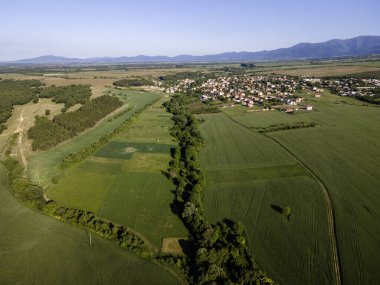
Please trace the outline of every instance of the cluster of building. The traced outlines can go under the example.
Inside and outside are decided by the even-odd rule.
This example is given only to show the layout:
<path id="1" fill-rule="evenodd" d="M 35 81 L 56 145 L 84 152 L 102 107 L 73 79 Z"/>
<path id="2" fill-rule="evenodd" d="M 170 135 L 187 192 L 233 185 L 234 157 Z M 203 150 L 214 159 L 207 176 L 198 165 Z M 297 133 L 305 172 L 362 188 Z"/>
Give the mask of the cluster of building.
<path id="1" fill-rule="evenodd" d="M 166 92 L 171 93 L 179 92 L 196 91 L 201 94 L 200 100 L 205 101 L 213 100 L 230 101 L 234 104 L 240 104 L 244 106 L 251 107 L 255 105 L 259 105 L 267 107 L 277 104 L 295 106 L 304 101 L 304 98 L 295 95 L 296 89 L 299 88 L 299 82 L 295 79 L 284 76 L 276 77 L 261 76 L 249 77 L 232 77 L 222 76 L 205 80 L 200 84 L 196 84 L 195 80 L 187 79 L 178 81 L 176 84 L 166 89 Z"/>
<path id="2" fill-rule="evenodd" d="M 332 81 L 329 85 L 329 89 L 334 93 L 341 96 L 357 97 L 368 96 L 372 96 L 376 95 L 372 92 L 376 89 L 380 88 L 380 80 L 376 79 L 366 79 L 348 78 Z"/>
<path id="3" fill-rule="evenodd" d="M 166 92 L 171 93 L 192 91 L 200 95 L 200 100 L 204 102 L 215 100 L 229 102 L 231 107 L 237 104 L 249 107 L 256 105 L 262 106 L 266 109 L 278 109 L 287 112 L 292 112 L 299 109 L 312 110 L 312 106 L 303 103 L 304 98 L 296 95 L 296 91 L 306 92 L 311 95 L 317 98 L 321 97 L 325 89 L 327 89 L 338 95 L 345 96 L 373 96 L 372 90 L 380 87 L 380 80 L 374 79 L 359 79 L 355 78 L 335 80 L 328 80 L 316 78 L 305 78 L 297 79 L 284 76 L 254 76 L 250 77 L 244 76 L 234 76 L 230 77 L 226 76 L 220 76 L 220 77 L 201 80 L 186 79 L 177 81 L 176 83 L 165 89 Z"/>
<path id="4" fill-rule="evenodd" d="M 196 83 L 195 80 L 191 79 L 184 79 L 176 82 L 176 84 L 167 87 L 162 90 L 166 92 L 167 93 L 175 93 L 186 92 L 191 89 L 195 87 Z"/>

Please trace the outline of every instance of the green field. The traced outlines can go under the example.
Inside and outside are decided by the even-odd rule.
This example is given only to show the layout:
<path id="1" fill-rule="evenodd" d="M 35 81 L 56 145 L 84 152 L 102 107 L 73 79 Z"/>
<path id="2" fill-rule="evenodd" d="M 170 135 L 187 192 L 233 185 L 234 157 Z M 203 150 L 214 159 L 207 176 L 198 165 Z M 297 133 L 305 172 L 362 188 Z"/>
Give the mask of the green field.
<path id="1" fill-rule="evenodd" d="M 116 90 L 115 92 L 121 100 L 125 102 L 125 112 L 122 112 L 122 116 L 115 115 L 113 120 L 109 119 L 105 120 L 96 127 L 89 130 L 47 151 L 39 151 L 33 152 L 29 162 L 28 174 L 34 182 L 38 183 L 43 186 L 51 183 L 51 179 L 58 173 L 60 165 L 64 157 L 71 153 L 75 152 L 89 145 L 104 135 L 109 133 L 117 127 L 134 113 L 142 108 L 147 104 L 158 98 L 158 94 L 145 92 L 125 90 Z"/>
<path id="2" fill-rule="evenodd" d="M 226 112 L 233 120 L 222 114 L 204 116 L 206 120 L 202 127 L 207 146 L 201 153 L 201 161 L 206 171 L 206 179 L 210 185 L 206 191 L 205 198 L 206 212 L 214 219 L 226 216 L 242 221 L 245 225 L 253 251 L 260 265 L 276 280 L 284 284 L 332 284 L 331 248 L 328 246 L 326 209 L 320 187 L 313 178 L 298 174 L 299 168 L 280 171 L 281 167 L 269 168 L 266 172 L 259 163 L 264 163 L 265 167 L 280 164 L 273 157 L 289 153 L 269 137 L 274 138 L 314 172 L 325 185 L 331 196 L 335 212 L 336 234 L 343 284 L 376 284 L 380 277 L 377 267 L 380 259 L 379 218 L 379 190 L 380 164 L 378 159 L 380 146 L 379 108 L 368 106 L 349 98 L 342 98 L 326 93 L 320 99 L 308 98 L 316 111 L 291 115 L 275 111 L 255 113 L 246 113 L 238 109 L 229 108 Z M 283 123 L 293 123 L 298 121 L 315 122 L 318 127 L 312 128 L 279 131 L 268 133 L 268 138 L 249 129 Z M 290 223 L 271 209 L 271 205 L 292 207 Z M 283 165 L 289 163 L 287 158 Z"/>
<path id="3" fill-rule="evenodd" d="M 204 200 L 205 210 L 208 217 L 214 221 L 227 217 L 244 224 L 250 246 L 260 266 L 275 280 L 282 284 L 326 284 L 331 283 L 332 278 L 330 247 L 327 235 L 327 221 L 322 197 L 318 190 L 318 184 L 310 176 L 301 165 L 269 139 L 253 132 L 231 120 L 225 114 L 204 115 L 205 122 L 200 126 L 206 142 L 206 146 L 200 153 L 201 164 L 205 172 L 207 184 Z M 277 207 L 283 208 L 291 206 L 291 215 L 289 221 L 275 209 Z"/>
<path id="4" fill-rule="evenodd" d="M 89 242 L 89 237 L 84 230 L 58 221 L 23 206 L 16 201 L 8 188 L 5 168 L 0 164 L 0 269 L 0 284 L 7 284 L 178 284 L 175 278 L 167 272 L 149 261 L 142 259 L 111 243 L 94 235 L 91 236 L 91 246 Z"/>
<path id="5" fill-rule="evenodd" d="M 174 185 L 162 174 L 168 167 L 173 140 L 169 132 L 169 127 L 172 126 L 171 116 L 161 105 L 167 99 L 162 94 L 163 98 L 142 113 L 136 121 L 124 132 L 115 137 L 111 142 L 83 162 L 68 169 L 63 173 L 58 183 L 50 186 L 48 192 L 49 197 L 67 206 L 72 207 L 91 210 L 100 216 L 118 223 L 126 225 L 144 235 L 157 249 L 161 247 L 162 238 L 179 237 L 187 237 L 187 232 L 178 217 L 171 212 L 170 205 L 173 199 L 171 191 Z"/>
<path id="6" fill-rule="evenodd" d="M 147 143 L 133 143 L 129 142 L 113 141 L 99 151 L 93 156 L 97 157 L 110 158 L 128 159 L 132 158 L 135 153 L 170 153 L 170 149 L 174 146 L 168 145 L 156 143 L 157 144 Z"/>

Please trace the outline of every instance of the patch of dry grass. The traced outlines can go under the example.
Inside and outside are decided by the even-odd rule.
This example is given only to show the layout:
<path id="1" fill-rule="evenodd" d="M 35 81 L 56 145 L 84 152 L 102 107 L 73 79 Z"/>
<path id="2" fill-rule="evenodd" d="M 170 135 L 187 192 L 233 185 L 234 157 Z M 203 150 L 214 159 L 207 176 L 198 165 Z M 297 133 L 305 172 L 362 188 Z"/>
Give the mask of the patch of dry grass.
<path id="1" fill-rule="evenodd" d="M 161 253 L 166 254 L 183 255 L 184 253 L 179 241 L 184 239 L 182 238 L 163 238 L 162 242 Z"/>

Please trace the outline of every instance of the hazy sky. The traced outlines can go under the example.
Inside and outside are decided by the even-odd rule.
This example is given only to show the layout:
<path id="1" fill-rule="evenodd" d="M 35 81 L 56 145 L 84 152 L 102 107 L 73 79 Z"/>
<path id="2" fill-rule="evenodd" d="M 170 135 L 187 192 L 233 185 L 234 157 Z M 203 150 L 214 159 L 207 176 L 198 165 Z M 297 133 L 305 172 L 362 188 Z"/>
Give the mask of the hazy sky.
<path id="1" fill-rule="evenodd" d="M 130 56 L 142 54 L 151 55 L 165 55 L 192 54 L 196 55 L 234 51 L 254 51 L 287 47 L 302 42 L 320 42 L 335 38 L 345 39 L 361 35 L 380 35 L 380 0 L 208 0 L 83 0 L 0 0 L 0 60 L 8 60 L 52 54 L 73 57 L 116 56 Z"/>

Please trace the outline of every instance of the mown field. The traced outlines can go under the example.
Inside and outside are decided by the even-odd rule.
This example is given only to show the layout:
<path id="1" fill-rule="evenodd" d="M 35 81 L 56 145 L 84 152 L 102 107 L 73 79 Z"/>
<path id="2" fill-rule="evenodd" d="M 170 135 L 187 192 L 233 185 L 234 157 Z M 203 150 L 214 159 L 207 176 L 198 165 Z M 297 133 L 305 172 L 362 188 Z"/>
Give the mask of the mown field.
<path id="1" fill-rule="evenodd" d="M 179 284 L 174 277 L 156 265 L 135 255 L 131 254 L 115 245 L 94 235 L 91 236 L 91 246 L 89 242 L 89 237 L 85 231 L 71 225 L 65 224 L 25 207 L 17 202 L 8 188 L 5 168 L 0 164 L 0 284 L 7 284 L 135 284 Z"/>
<path id="2" fill-rule="evenodd" d="M 67 206 L 91 210 L 100 216 L 118 223 L 126 225 L 144 235 L 158 250 L 161 246 L 162 238 L 187 237 L 187 232 L 178 217 L 171 212 L 170 205 L 173 199 L 171 191 L 173 186 L 163 173 L 168 167 L 170 156 L 170 151 L 173 146 L 173 139 L 170 135 L 169 129 L 172 125 L 171 116 L 162 106 L 163 102 L 169 99 L 163 96 L 160 100 L 141 114 L 131 127 L 116 137 L 108 144 L 83 162 L 65 171 L 57 184 L 50 186 L 48 192 L 49 197 Z"/>
<path id="3" fill-rule="evenodd" d="M 257 134 L 234 122 L 224 114 L 202 115 L 205 120 L 201 125 L 202 134 L 207 144 L 200 154 L 201 164 L 205 172 L 207 184 L 204 199 L 205 210 L 208 217 L 215 221 L 225 217 L 242 222 L 245 226 L 249 244 L 260 266 L 275 280 L 283 284 L 329 284 L 333 281 L 329 239 L 327 235 L 327 220 L 323 200 L 315 180 L 290 156 L 269 139 Z M 290 220 L 286 219 L 277 209 L 291 207 Z"/>
<path id="4" fill-rule="evenodd" d="M 134 113 L 142 108 L 147 104 L 158 98 L 158 94 L 137 91 L 117 90 L 111 89 L 125 103 L 125 109 L 119 117 L 118 113 L 109 119 L 104 120 L 97 126 L 73 138 L 66 142 L 61 144 L 54 148 L 46 151 L 37 151 L 32 153 L 29 161 L 28 170 L 28 174 L 34 182 L 44 186 L 50 184 L 52 178 L 59 172 L 59 168 L 63 158 L 69 154 L 77 151 L 89 145 L 104 135 L 109 133 Z"/>
<path id="5" fill-rule="evenodd" d="M 313 171 L 326 186 L 332 198 L 336 220 L 337 241 L 343 284 L 379 284 L 380 275 L 377 269 L 380 258 L 380 226 L 378 222 L 379 212 L 380 163 L 378 159 L 380 146 L 380 128 L 378 122 L 380 115 L 380 109 L 372 106 L 363 106 L 362 102 L 353 99 L 338 97 L 325 92 L 320 99 L 313 98 L 306 96 L 316 111 L 291 115 L 278 112 L 244 113 L 236 109 L 227 109 L 227 114 L 240 123 L 249 128 L 266 127 L 272 124 L 301 122 L 316 122 L 317 127 L 272 132 L 265 134 L 278 141 Z M 306 263 L 297 270 L 289 258 L 287 263 L 285 258 L 293 251 L 272 240 L 281 235 L 281 231 L 273 231 L 282 224 L 270 217 L 275 213 L 261 212 L 269 208 L 264 205 L 275 202 L 292 204 L 292 215 L 298 213 L 305 219 L 297 232 L 289 233 L 290 241 L 309 237 L 306 244 L 299 244 L 294 252 L 301 251 L 299 256 L 306 258 L 305 252 L 309 252 L 309 257 L 317 263 L 313 266 L 316 276 L 323 276 L 324 266 L 327 273 L 331 265 L 327 261 L 329 257 L 328 250 L 321 250 L 320 246 L 327 244 L 326 233 L 312 228 L 312 224 L 322 225 L 326 220 L 319 188 L 313 181 L 313 188 L 302 183 L 305 178 L 297 177 L 294 185 L 290 185 L 289 178 L 275 178 L 281 186 L 279 188 L 265 182 L 265 188 L 269 189 L 263 195 L 262 206 L 255 206 L 255 194 L 263 192 L 264 186 L 250 183 L 244 196 L 240 192 L 245 182 L 222 183 L 210 187 L 209 192 L 205 197 L 206 202 L 216 204 L 223 209 L 234 206 L 235 210 L 231 212 L 232 216 L 245 221 L 246 227 L 253 226 L 252 240 L 264 234 L 265 238 L 261 237 L 262 242 L 272 248 L 278 248 L 277 254 L 269 258 L 271 250 L 266 253 L 253 245 L 258 260 L 262 265 L 274 278 L 286 276 L 286 272 L 306 277 L 310 275 L 310 280 L 304 279 L 302 283 L 327 284 L 331 283 L 328 278 L 314 279 L 310 273 L 305 272 Z M 261 213 L 258 220 L 273 230 L 268 232 L 256 226 L 252 219 L 247 222 L 244 211 L 240 211 L 247 204 Z M 206 142 L 219 143 L 209 138 L 210 129 L 218 125 L 221 119 L 206 118 L 206 123 L 203 128 Z M 237 136 L 229 136 L 224 148 L 224 152 L 235 153 L 238 148 L 233 142 Z M 213 151 L 205 148 L 201 157 L 205 166 L 210 168 L 217 163 L 208 158 Z M 313 236 L 317 238 L 314 249 L 307 249 Z M 225 121 L 226 129 L 238 128 L 239 124 L 233 126 Z M 288 269 L 282 274 L 278 261 Z M 295 284 L 294 280 L 284 279 L 284 284 Z M 206 178 L 213 182 L 213 175 L 206 173 Z M 279 144 L 268 152 L 278 152 Z M 254 196 L 252 203 L 248 202 L 250 195 Z M 237 161 L 242 161 L 238 154 L 235 154 Z M 237 142 L 247 140 L 240 136 Z M 219 156 L 228 156 L 220 150 Z M 247 158 L 251 151 L 244 151 Z M 294 218 L 294 225 L 301 221 Z M 255 138 L 260 134 L 251 133 Z M 287 229 L 287 223 L 281 227 Z M 283 196 L 284 191 L 291 191 Z M 268 145 L 274 141 L 269 141 Z"/>

